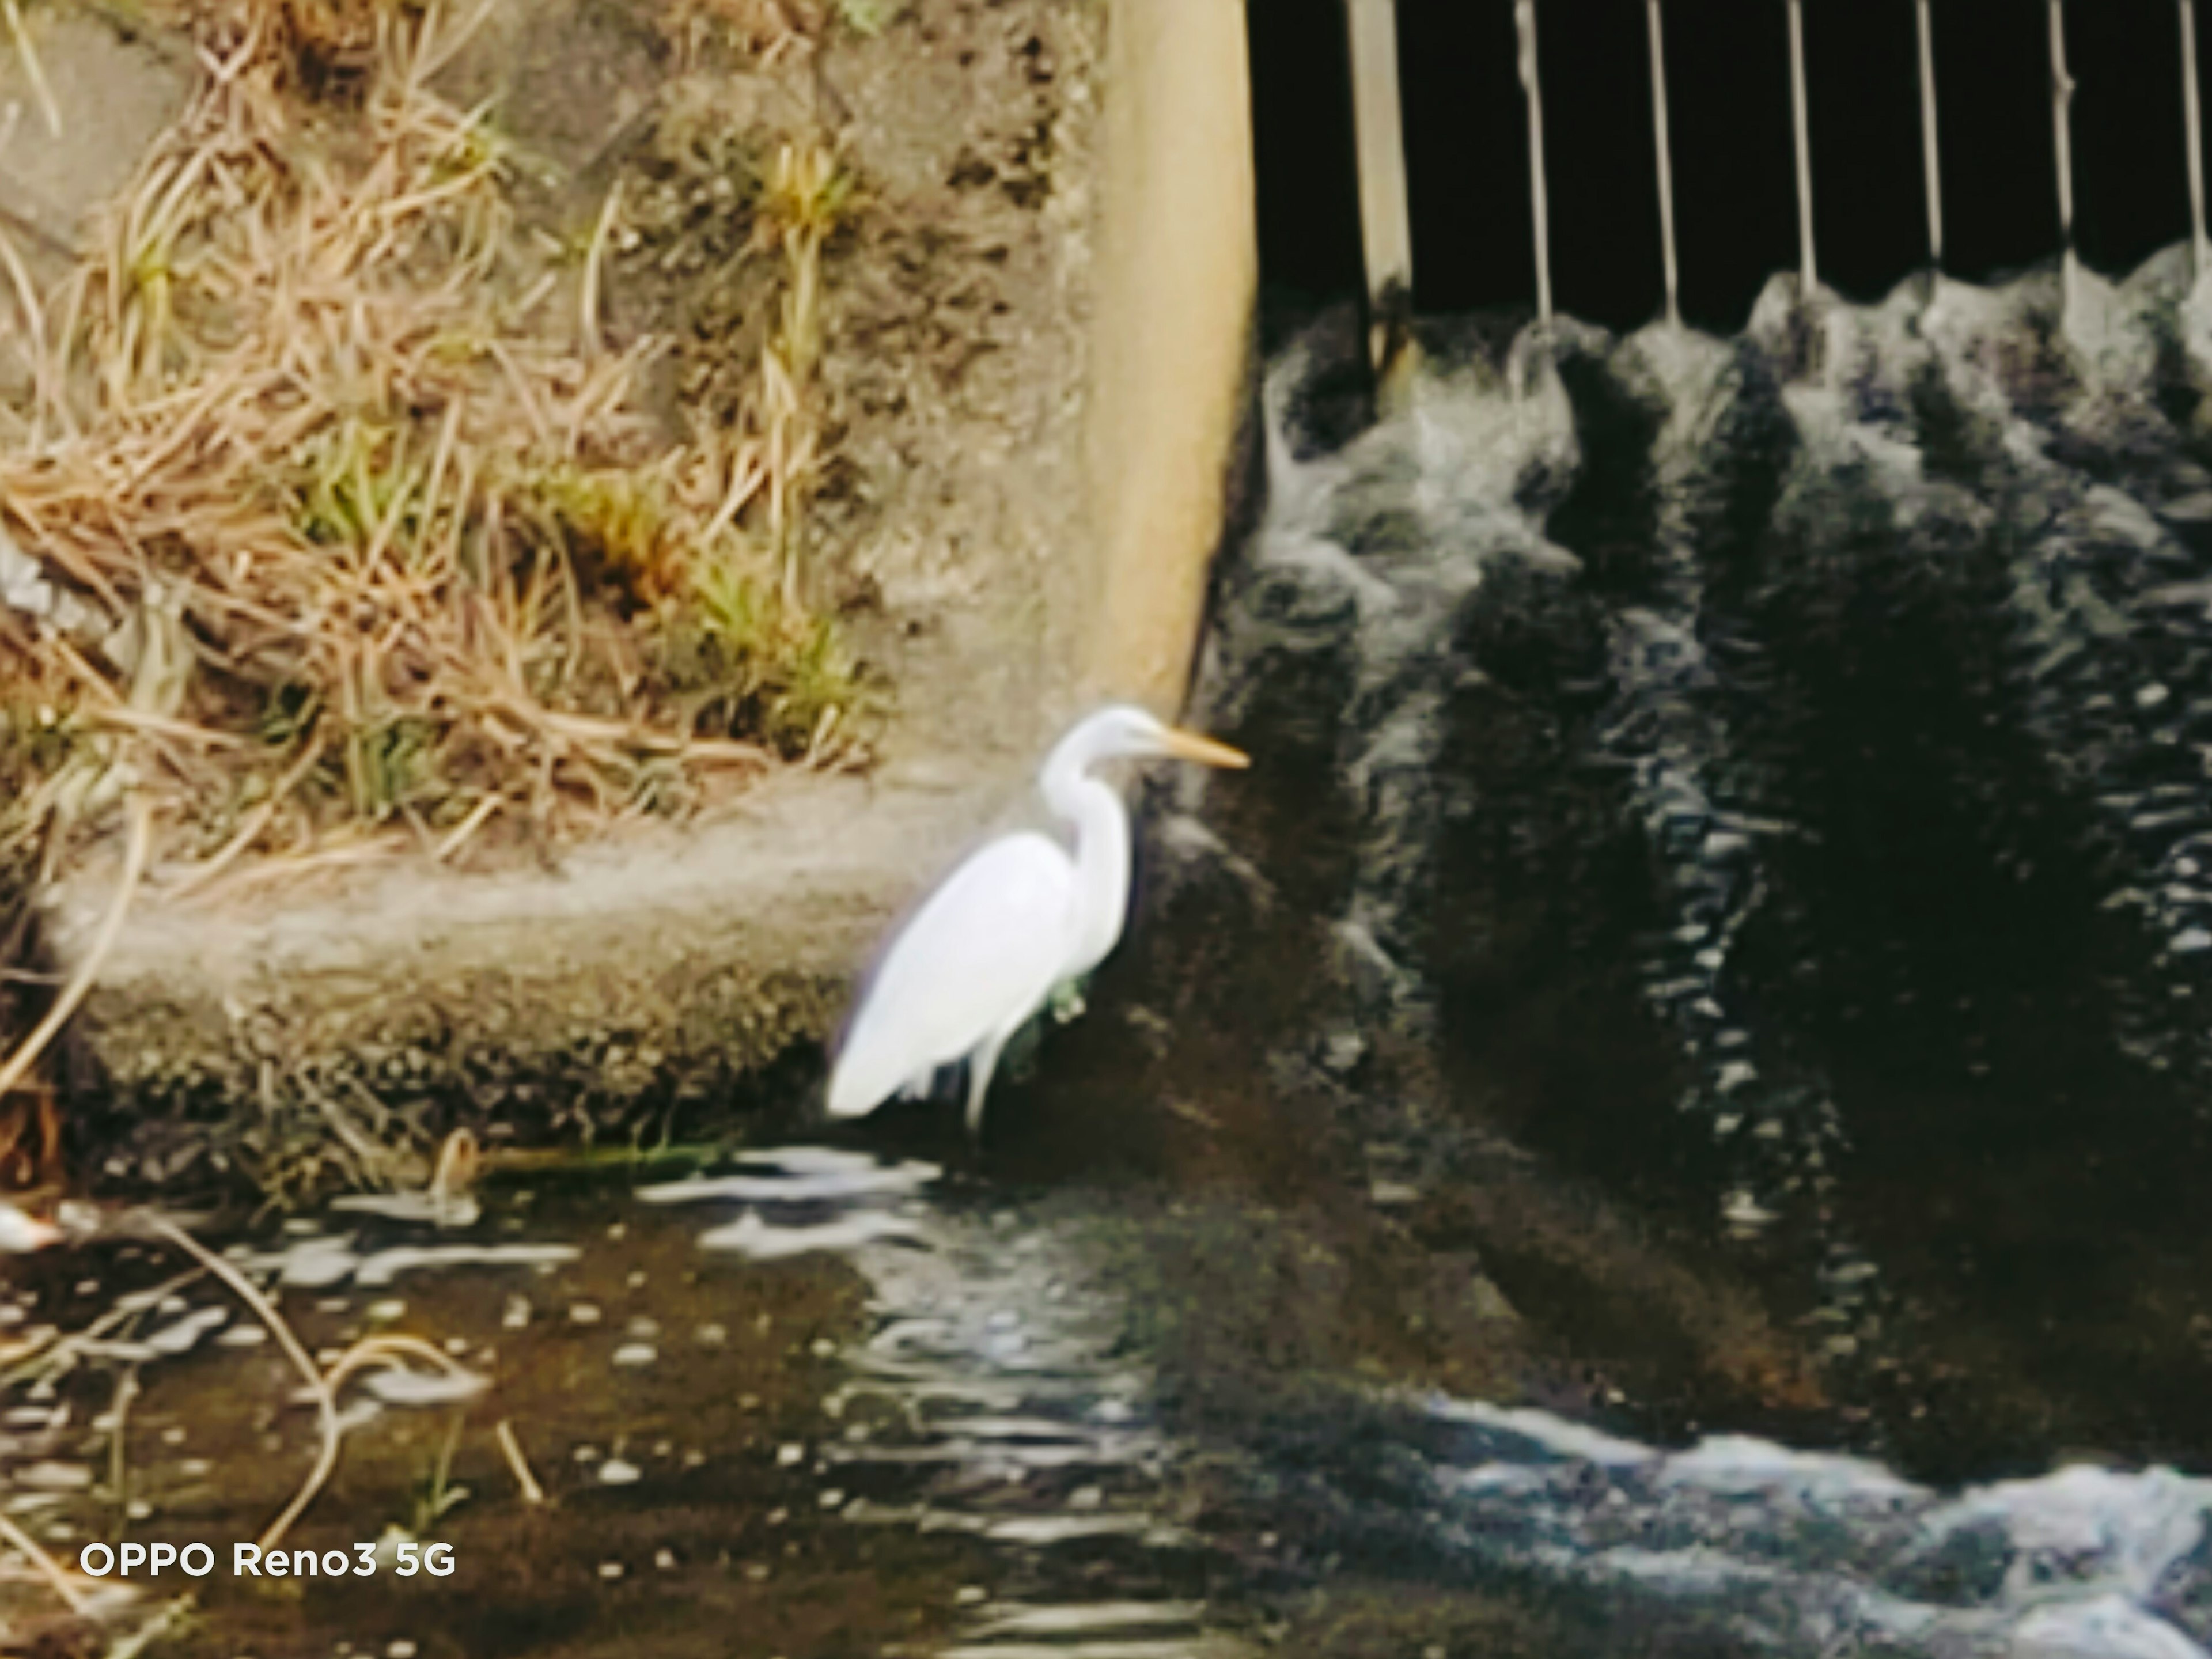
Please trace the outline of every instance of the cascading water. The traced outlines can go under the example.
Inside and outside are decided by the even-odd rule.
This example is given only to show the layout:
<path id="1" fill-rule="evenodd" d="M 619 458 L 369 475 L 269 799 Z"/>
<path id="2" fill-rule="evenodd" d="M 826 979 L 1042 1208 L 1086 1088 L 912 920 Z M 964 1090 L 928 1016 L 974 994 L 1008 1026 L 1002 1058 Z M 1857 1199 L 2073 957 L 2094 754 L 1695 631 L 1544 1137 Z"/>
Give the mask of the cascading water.
<path id="1" fill-rule="evenodd" d="M 1779 281 L 1742 338 L 1433 325 L 1376 410 L 1348 388 L 1357 330 L 1326 319 L 1269 369 L 1267 511 L 1221 572 L 1194 718 L 1255 756 L 1249 782 L 1164 782 L 1149 847 L 1150 918 L 1116 976 L 1144 1090 L 1205 1104 L 1199 1139 L 1235 1137 L 1391 1196 L 1396 1225 L 1467 1244 L 1529 1322 L 1589 1346 L 1577 1302 L 1633 1302 L 1595 1245 L 1528 1246 L 1516 1187 L 1576 1193 L 1692 1273 L 1754 1286 L 1790 1357 L 1740 1365 L 1731 1391 L 1692 1388 L 1693 1365 L 1603 1364 L 1593 1398 L 1663 1436 L 1778 1422 L 1882 1462 L 1823 1461 L 1755 1442 L 1594 1454 L 1564 1427 L 1479 1418 L 1462 1455 L 1322 1477 L 1306 1499 L 1376 1522 L 1396 1543 L 1614 1587 L 1723 1624 L 1760 1650 L 2184 1655 L 2206 1643 L 2208 1486 L 2157 1466 L 2212 1461 L 2212 1243 L 2200 1206 L 2212 1155 L 2204 1000 L 2212 979 L 2212 314 L 2177 252 L 2115 286 L 2088 278 L 2069 313 L 2049 273 L 1993 289 L 1915 281 L 1878 307 L 1802 309 Z M 2063 1471 L 1950 1500 L 1881 1466 L 1937 1482 Z"/>

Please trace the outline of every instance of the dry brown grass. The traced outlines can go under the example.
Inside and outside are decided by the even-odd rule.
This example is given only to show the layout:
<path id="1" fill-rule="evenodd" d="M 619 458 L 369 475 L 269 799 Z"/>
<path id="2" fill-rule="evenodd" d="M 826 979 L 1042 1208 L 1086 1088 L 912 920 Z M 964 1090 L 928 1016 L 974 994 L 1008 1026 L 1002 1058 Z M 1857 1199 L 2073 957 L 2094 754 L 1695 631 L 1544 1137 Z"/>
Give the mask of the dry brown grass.
<path id="1" fill-rule="evenodd" d="M 833 625 L 806 608 L 800 531 L 825 429 L 812 384 L 822 347 L 821 248 L 850 195 L 830 153 L 811 140 L 787 146 L 764 183 L 758 225 L 781 257 L 781 311 L 753 397 L 734 419 L 672 444 L 641 410 L 641 374 L 656 344 L 604 340 L 605 254 L 621 207 L 611 198 L 577 270 L 550 265 L 518 235 L 500 143 L 484 122 L 442 101 L 430 85 L 466 30 L 444 5 L 416 0 L 188 0 L 204 73 L 190 112 L 103 219 L 96 246 L 56 297 L 42 306 L 13 250 L 0 246 L 27 393 L 0 414 L 0 526 L 85 615 L 75 625 L 0 610 L 0 766 L 44 805 L 103 806 L 128 737 L 133 783 L 193 834 L 200 882 L 252 850 L 319 859 L 392 839 L 452 858 L 489 823 L 553 827 L 696 802 L 717 779 L 854 754 L 855 669 Z"/>

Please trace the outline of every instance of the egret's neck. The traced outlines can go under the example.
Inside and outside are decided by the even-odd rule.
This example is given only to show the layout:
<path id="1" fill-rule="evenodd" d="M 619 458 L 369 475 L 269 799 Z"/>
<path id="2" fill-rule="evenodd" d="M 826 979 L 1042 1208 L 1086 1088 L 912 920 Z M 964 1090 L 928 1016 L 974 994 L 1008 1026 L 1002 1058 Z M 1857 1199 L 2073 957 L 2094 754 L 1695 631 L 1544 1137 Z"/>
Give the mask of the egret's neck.
<path id="1" fill-rule="evenodd" d="M 1073 828 L 1077 882 L 1076 944 L 1071 956 L 1073 974 L 1088 974 L 1110 951 L 1121 935 L 1128 902 L 1132 842 L 1127 815 L 1120 794 L 1112 786 L 1087 774 L 1088 756 L 1055 756 L 1042 779 L 1042 792 L 1051 808 Z"/>

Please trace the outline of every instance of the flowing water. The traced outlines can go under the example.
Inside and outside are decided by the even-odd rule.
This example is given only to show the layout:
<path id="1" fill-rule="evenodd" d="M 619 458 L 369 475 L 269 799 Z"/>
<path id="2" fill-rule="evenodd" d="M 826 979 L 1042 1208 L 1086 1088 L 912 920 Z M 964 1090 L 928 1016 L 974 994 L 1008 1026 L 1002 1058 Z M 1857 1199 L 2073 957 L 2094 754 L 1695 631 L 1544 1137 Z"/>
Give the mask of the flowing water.
<path id="1" fill-rule="evenodd" d="M 1182 1310 L 1236 1343 L 1271 1231 L 1302 1223 L 1208 1204 L 1143 1216 L 1117 1194 L 992 1191 L 919 1164 L 795 1146 L 750 1154 L 711 1175 L 617 1194 L 494 1190 L 477 1225 L 444 1234 L 334 1215 L 234 1254 L 275 1284 L 307 1340 L 337 1345 L 377 1329 L 432 1335 L 494 1387 L 457 1403 L 384 1382 L 349 1391 L 345 1462 L 291 1544 L 345 1550 L 396 1528 L 452 1547 L 452 1576 L 295 1580 L 133 1579 L 145 1615 L 188 1588 L 202 1606 L 176 1638 L 190 1652 L 477 1654 L 506 1652 L 934 1653 L 970 1659 L 1162 1659 L 1259 1653 L 1696 1653 L 2187 1656 L 2212 1637 L 2212 1481 L 2080 1467 L 2037 1479 L 1940 1492 L 1863 1462 L 1727 1435 L 1662 1450 L 1547 1413 L 1316 1375 L 1236 1385 L 1244 1411 L 1191 1410 L 1173 1397 L 1174 1358 L 1142 1270 L 1197 1243 L 1214 1268 Z M 313 1418 L 252 1313 L 203 1279 L 159 1297 L 54 1386 L 21 1389 L 6 1415 L 11 1516 L 55 1546 L 113 1535 L 229 1547 L 257 1532 L 309 1462 Z M 50 1273 L 9 1329 L 113 1301 L 112 1286 Z M 527 1504 L 490 1431 L 508 1424 L 546 1498 Z M 112 1459 L 116 1377 L 133 1376 L 119 1462 Z M 157 1271 L 122 1246 L 112 1263 L 118 1279 Z"/>
<path id="2" fill-rule="evenodd" d="M 2203 1659 L 2212 1653 L 2212 1080 L 2199 1007 L 2212 960 L 2212 329 L 2166 259 L 2062 319 L 2054 283 L 1924 291 L 1809 320 L 1778 300 L 1741 341 L 1426 326 L 1425 358 L 1376 409 L 1344 367 L 1358 331 L 1322 323 L 1270 372 L 1269 499 L 1221 574 L 1197 714 L 1258 762 L 1237 779 L 1165 779 L 1148 792 L 1139 927 L 1071 1024 L 994 1091 L 989 1144 L 969 1159 L 945 1113 L 902 1106 L 834 1143 L 798 1132 L 684 1171 L 496 1177 L 466 1216 L 353 1205 L 229 1236 L 228 1252 L 320 1360 L 395 1332 L 430 1343 L 346 1383 L 343 1454 L 286 1548 L 372 1548 L 374 1575 L 238 1578 L 230 1553 L 283 1509 L 315 1458 L 318 1417 L 295 1366 L 238 1295 L 150 1241 L 113 1238 L 31 1261 L 0 1301 L 0 1512 L 65 1559 L 89 1540 L 210 1544 L 215 1573 L 88 1586 L 111 1636 L 192 1595 L 163 1639 L 204 1654 L 941 1654 L 966 1659 L 1885 1654 L 1942 1659 Z M 52 1592 L 9 1565 L 0 1609 L 20 1629 Z M 450 1545 L 450 1576 L 397 1575 L 400 1540 Z"/>

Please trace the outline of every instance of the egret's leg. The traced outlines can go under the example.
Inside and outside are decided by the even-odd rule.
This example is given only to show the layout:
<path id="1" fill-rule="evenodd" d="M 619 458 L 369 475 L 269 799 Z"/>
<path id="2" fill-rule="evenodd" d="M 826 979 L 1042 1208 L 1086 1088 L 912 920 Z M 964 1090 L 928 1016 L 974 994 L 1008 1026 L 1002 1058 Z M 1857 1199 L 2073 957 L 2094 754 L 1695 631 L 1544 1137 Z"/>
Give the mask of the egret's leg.
<path id="1" fill-rule="evenodd" d="M 1001 1049 L 1009 1033 L 999 1032 L 987 1038 L 972 1054 L 969 1060 L 969 1091 L 965 1117 L 967 1131 L 971 1142 L 979 1142 L 985 1097 Z"/>

